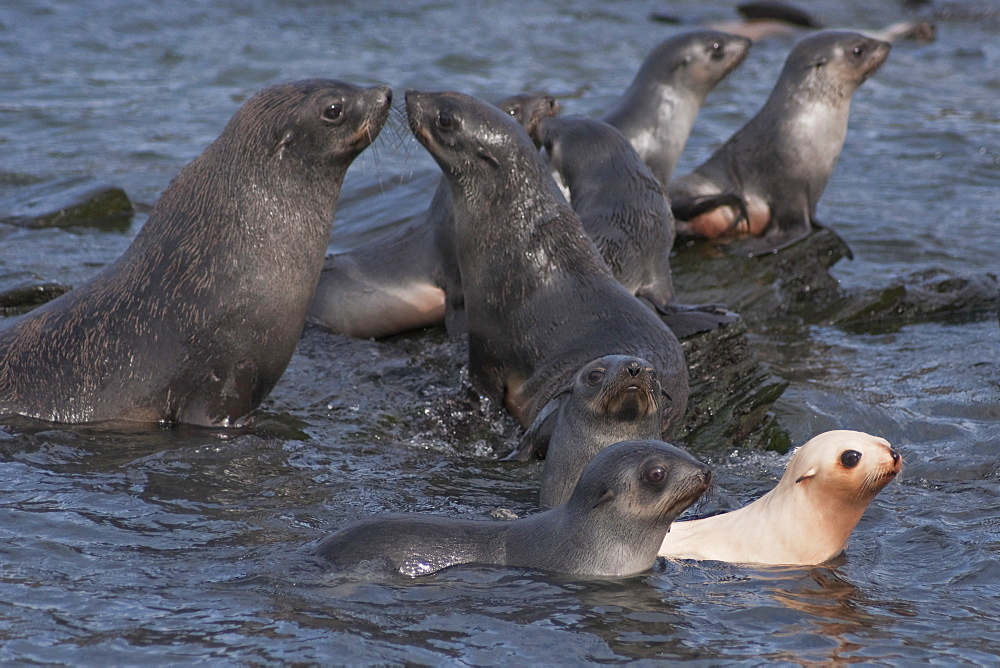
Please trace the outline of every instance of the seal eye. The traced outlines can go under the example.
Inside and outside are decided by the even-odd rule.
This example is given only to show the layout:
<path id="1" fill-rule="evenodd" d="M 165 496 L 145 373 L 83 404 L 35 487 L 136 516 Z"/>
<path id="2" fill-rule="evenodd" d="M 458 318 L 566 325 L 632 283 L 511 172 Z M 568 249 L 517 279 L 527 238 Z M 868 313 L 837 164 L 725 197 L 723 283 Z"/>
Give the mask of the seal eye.
<path id="1" fill-rule="evenodd" d="M 323 110 L 321 117 L 328 122 L 337 122 L 343 119 L 343 103 L 332 103 Z"/>
<path id="2" fill-rule="evenodd" d="M 440 111 L 438 115 L 437 122 L 438 127 L 443 130 L 450 130 L 454 128 L 455 124 L 454 118 L 450 112 L 446 111 Z"/>
<path id="3" fill-rule="evenodd" d="M 645 481 L 651 485 L 658 486 L 662 484 L 666 478 L 666 469 L 661 466 L 654 466 L 646 471 L 644 475 Z"/>
<path id="4" fill-rule="evenodd" d="M 840 459 L 841 463 L 844 467 L 849 469 L 854 468 L 858 464 L 862 457 L 861 453 L 855 450 L 846 450 L 841 455 Z"/>
<path id="5" fill-rule="evenodd" d="M 601 368 L 595 368 L 588 373 L 586 380 L 587 384 L 591 386 L 595 386 L 601 383 L 605 375 L 605 369 Z"/>
<path id="6" fill-rule="evenodd" d="M 864 48 L 861 46 L 855 46 L 853 49 L 853 54 L 856 56 L 861 56 L 864 52 Z"/>

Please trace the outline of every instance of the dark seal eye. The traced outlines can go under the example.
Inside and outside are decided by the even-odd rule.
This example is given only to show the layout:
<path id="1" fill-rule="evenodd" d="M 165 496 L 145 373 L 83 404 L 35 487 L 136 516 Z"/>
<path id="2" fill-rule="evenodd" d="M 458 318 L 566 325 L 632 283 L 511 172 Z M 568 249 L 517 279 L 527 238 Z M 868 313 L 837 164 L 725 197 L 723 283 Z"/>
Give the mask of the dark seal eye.
<path id="1" fill-rule="evenodd" d="M 588 385 L 595 386 L 601 383 L 605 375 L 605 369 L 601 368 L 595 368 L 590 371 L 587 376 L 586 381 Z"/>
<path id="2" fill-rule="evenodd" d="M 855 450 L 846 450 L 841 455 L 840 460 L 842 465 L 846 468 L 850 469 L 855 467 L 860 461 L 863 454 Z"/>
<path id="3" fill-rule="evenodd" d="M 864 49 L 863 46 L 855 46 L 853 49 L 853 54 L 856 56 L 860 56 L 864 53 Z"/>
<path id="4" fill-rule="evenodd" d="M 666 478 L 667 473 L 665 468 L 661 466 L 654 466 L 646 471 L 644 474 L 645 481 L 651 485 L 658 486 L 662 484 Z"/>
<path id="5" fill-rule="evenodd" d="M 447 130 L 451 130 L 455 124 L 454 118 L 450 112 L 446 111 L 440 111 L 437 118 L 437 124 L 440 129 Z"/>
<path id="6" fill-rule="evenodd" d="M 337 122 L 343 119 L 343 103 L 332 103 L 323 110 L 321 117 L 328 122 Z"/>

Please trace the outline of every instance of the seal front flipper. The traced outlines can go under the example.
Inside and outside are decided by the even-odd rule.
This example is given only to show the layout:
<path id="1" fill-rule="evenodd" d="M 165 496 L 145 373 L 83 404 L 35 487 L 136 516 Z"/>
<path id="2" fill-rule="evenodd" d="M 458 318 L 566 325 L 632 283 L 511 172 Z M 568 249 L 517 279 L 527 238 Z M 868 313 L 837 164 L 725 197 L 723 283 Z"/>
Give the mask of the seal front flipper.
<path id="1" fill-rule="evenodd" d="M 665 309 L 658 309 L 661 319 L 674 333 L 679 339 L 720 328 L 734 322 L 740 317 L 737 313 L 730 311 L 722 305 L 717 304 L 699 305 L 684 305 L 676 304 L 669 304 Z"/>
<path id="2" fill-rule="evenodd" d="M 570 384 L 563 387 L 541 410 L 523 436 L 516 449 L 502 459 L 501 461 L 528 461 L 535 453 L 544 458 L 550 440 L 558 420 L 558 413 L 568 394 L 572 392 L 573 386 Z"/>

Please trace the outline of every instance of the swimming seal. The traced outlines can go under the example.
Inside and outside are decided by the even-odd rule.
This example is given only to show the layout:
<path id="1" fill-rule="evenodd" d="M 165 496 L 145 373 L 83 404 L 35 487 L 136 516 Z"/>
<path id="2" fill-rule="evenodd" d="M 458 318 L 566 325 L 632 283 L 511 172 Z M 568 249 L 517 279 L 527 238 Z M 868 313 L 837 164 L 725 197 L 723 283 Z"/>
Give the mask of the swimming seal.
<path id="1" fill-rule="evenodd" d="M 497 109 L 461 93 L 427 93 L 410 90 L 406 95 L 409 124 L 419 142 L 432 154 L 448 178 L 455 210 L 455 246 L 462 278 L 469 333 L 469 376 L 474 388 L 507 409 L 527 428 L 545 406 L 584 364 L 604 355 L 634 355 L 651 362 L 672 402 L 665 412 L 666 427 L 676 424 L 686 408 L 688 392 L 687 371 L 679 341 L 663 322 L 616 281 L 569 204 L 558 194 L 549 167 L 522 127 Z"/>
<path id="2" fill-rule="evenodd" d="M 751 45 L 748 38 L 713 30 L 695 30 L 682 33 L 664 40 L 647 55 L 629 86 L 602 120 L 619 129 L 630 142 L 658 180 L 665 185 L 669 182 L 701 106 L 709 92 L 745 59 Z"/>
<path id="3" fill-rule="evenodd" d="M 902 458 L 886 440 L 862 432 L 839 430 L 820 434 L 795 450 L 782 477 L 775 488 L 751 504 L 730 512 L 703 519 L 674 523 L 662 544 L 660 555 L 671 558 L 766 564 L 813 565 L 828 561 L 843 551 L 851 534 L 870 502 L 903 468 Z"/>
<path id="4" fill-rule="evenodd" d="M 391 90 L 384 86 L 362 88 L 332 80 L 306 80 L 269 87 L 250 98 L 206 150 L 179 173 L 163 193 L 135 240 L 120 258 L 83 285 L 29 313 L 12 328 L 0 333 L 0 415 L 17 414 L 56 422 L 75 423 L 120 420 L 226 426 L 240 425 L 279 380 L 297 345 L 323 261 L 341 185 L 350 163 L 377 137 L 390 109 Z"/>
<path id="5" fill-rule="evenodd" d="M 463 333 L 461 278 L 454 255 L 453 216 L 450 190 L 442 176 L 427 210 L 412 223 L 350 251 L 329 256 L 326 260 L 309 313 L 309 320 L 335 332 L 358 338 L 381 337 L 445 322 L 452 334 Z M 516 119 L 533 135 L 541 118 L 557 113 L 558 105 L 551 96 L 520 94 L 497 101 L 496 106 Z"/>
<path id="6" fill-rule="evenodd" d="M 619 355 L 610 355 L 586 364 L 578 371 L 571 384 L 560 390 L 547 405 L 523 438 L 517 450 L 505 459 L 526 461 L 536 450 L 545 456 L 540 487 L 540 502 L 543 507 L 555 507 L 567 500 L 587 463 L 599 452 L 613 443 L 626 440 L 660 439 L 663 421 L 662 414 L 670 399 L 663 390 L 651 364 L 641 358 Z M 540 434 L 537 430 L 545 426 L 552 434 Z M 554 420 L 547 420 L 549 412 L 556 412 Z"/>
<path id="7" fill-rule="evenodd" d="M 662 441 L 630 441 L 612 445 L 598 454 L 586 467 L 569 500 L 563 505 L 541 513 L 508 522 L 482 521 L 417 514 L 399 514 L 365 519 L 323 539 L 313 553 L 337 571 L 424 576 L 461 563 L 518 567 L 588 576 L 613 577 L 634 575 L 650 569 L 657 558 L 657 550 L 672 521 L 707 489 L 711 470 L 688 454 Z"/>
<path id="8" fill-rule="evenodd" d="M 814 219 L 816 206 L 828 182 L 845 139 L 851 99 L 858 87 L 882 65 L 889 53 L 891 45 L 853 32 L 821 31 L 798 42 L 787 58 L 782 72 L 763 109 L 696 170 L 669 183 L 668 190 L 675 218 L 678 239 L 693 238 L 725 239 L 748 235 L 762 237 L 745 242 L 739 249 L 750 254 L 772 252 L 800 240 L 820 224 Z M 734 196 L 742 200 L 744 207 L 732 206 Z"/>
<path id="9" fill-rule="evenodd" d="M 674 220 L 664 188 L 620 131 L 605 122 L 580 116 L 544 118 L 538 125 L 538 139 L 569 192 L 571 205 L 580 218 L 587 234 L 593 241 L 616 278 L 628 290 L 654 307 L 679 338 L 713 329 L 734 320 L 737 316 L 716 305 L 700 307 L 683 306 L 677 303 L 670 265 L 670 257 L 674 243 Z"/>

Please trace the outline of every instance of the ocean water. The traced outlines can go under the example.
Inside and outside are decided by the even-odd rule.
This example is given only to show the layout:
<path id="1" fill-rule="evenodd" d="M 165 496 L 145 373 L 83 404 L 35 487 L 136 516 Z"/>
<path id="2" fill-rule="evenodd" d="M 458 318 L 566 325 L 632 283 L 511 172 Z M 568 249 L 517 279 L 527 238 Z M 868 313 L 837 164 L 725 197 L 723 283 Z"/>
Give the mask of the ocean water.
<path id="1" fill-rule="evenodd" d="M 463 347 L 435 328 L 382 341 L 358 341 L 309 328 L 288 370 L 249 429 L 227 432 L 191 429 L 64 427 L 16 422 L 0 427 L 0 662 L 7 664 L 375 663 L 474 664 L 686 660 L 696 664 L 835 663 L 995 665 L 1000 653 L 1000 424 L 997 319 L 913 324 L 888 333 L 860 334 L 809 323 L 762 332 L 754 338 L 761 355 L 790 385 L 773 410 L 795 444 L 832 427 L 858 429 L 887 437 L 907 460 L 904 472 L 870 506 L 843 557 L 817 568 L 761 568 L 715 563 L 661 562 L 647 575 L 619 580 L 582 580 L 518 569 L 461 567 L 415 581 L 363 582 L 323 573 L 303 558 L 305 545 L 354 520 L 385 511 L 416 511 L 485 519 L 494 508 L 533 512 L 540 466 L 498 463 L 520 433 L 510 419 L 473 401 L 463 383 Z M 308 2 L 166 3 L 7 0 L 0 16 L 0 203 L 31 186 L 52 187 L 89 180 L 121 186 L 144 210 L 177 172 L 209 143 L 246 98 L 269 83 L 318 75 L 394 87 L 398 106 L 406 88 L 461 90 L 490 100 L 523 91 L 557 94 L 565 112 L 599 115 L 626 86 L 647 51 L 672 33 L 736 16 L 728 3 L 627 1 L 611 3 Z M 1000 4 L 932 1 L 917 14 L 937 23 L 935 43 L 898 42 L 885 65 L 854 97 L 848 138 L 817 215 L 849 241 L 856 258 L 836 264 L 833 273 L 848 291 L 877 287 L 914 270 L 936 268 L 973 276 L 997 272 L 1000 238 Z M 348 249 L 414 216 L 428 205 L 438 170 L 395 113 L 379 139 L 351 168 L 341 198 L 330 250 Z M 0 223 L 0 277 L 27 275 L 77 285 L 121 254 L 145 220 L 141 212 L 127 228 L 26 229 Z M 756 42 L 745 63 L 708 96 L 677 172 L 695 167 L 762 105 L 795 37 Z M 719 484 L 693 511 L 701 513 L 742 505 L 772 487 L 785 466 L 782 453 L 702 447 L 697 454 L 714 466 Z M 807 6 L 832 27 L 873 29 L 912 16 L 900 3 L 820 0 Z M 677 15 L 680 25 L 649 21 L 653 12 Z"/>

